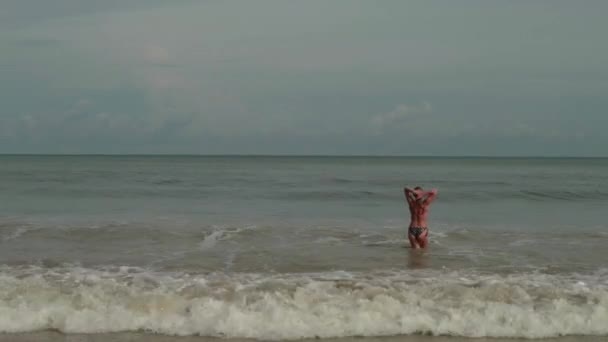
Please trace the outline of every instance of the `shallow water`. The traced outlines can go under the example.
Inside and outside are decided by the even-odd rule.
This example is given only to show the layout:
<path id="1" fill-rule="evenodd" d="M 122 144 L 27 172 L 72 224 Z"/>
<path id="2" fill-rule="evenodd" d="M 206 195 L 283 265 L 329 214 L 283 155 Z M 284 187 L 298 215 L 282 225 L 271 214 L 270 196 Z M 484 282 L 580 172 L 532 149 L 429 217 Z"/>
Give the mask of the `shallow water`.
<path id="1" fill-rule="evenodd" d="M 608 200 L 608 159 L 367 158 L 352 157 L 39 156 L 0 156 L 0 332 L 27 332 L 50 329 L 70 334 L 119 332 L 146 331 L 167 335 L 193 335 L 265 339 L 428 334 L 467 337 L 551 337 L 563 335 L 608 335 L 608 225 L 604 219 Z M 440 195 L 431 212 L 431 247 L 427 252 L 413 251 L 406 246 L 407 213 L 401 191 L 404 186 L 438 187 Z"/>

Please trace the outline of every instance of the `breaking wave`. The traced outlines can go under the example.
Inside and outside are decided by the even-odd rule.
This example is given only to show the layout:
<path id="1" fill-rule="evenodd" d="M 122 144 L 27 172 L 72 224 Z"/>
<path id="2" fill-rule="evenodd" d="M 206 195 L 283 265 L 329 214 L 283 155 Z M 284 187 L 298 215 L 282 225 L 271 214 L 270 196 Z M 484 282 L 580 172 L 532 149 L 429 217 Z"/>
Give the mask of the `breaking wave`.
<path id="1" fill-rule="evenodd" d="M 116 267 L 97 270 L 65 266 L 54 268 L 1 266 L 0 271 L 0 333 L 26 332 L 52 329 L 67 333 L 97 333 L 131 331 L 143 331 L 172 335 L 192 335 L 249 338 L 268 340 L 354 336 L 378 336 L 412 334 L 423 334 L 477 337 L 509 337 L 542 338 L 566 335 L 608 335 L 608 270 L 586 275 L 552 275 L 531 273 L 502 276 L 489 274 L 421 272 L 391 272 L 357 273 L 338 272 L 309 274 L 235 274 L 217 273 L 199 274 L 154 272 L 132 267 Z"/>

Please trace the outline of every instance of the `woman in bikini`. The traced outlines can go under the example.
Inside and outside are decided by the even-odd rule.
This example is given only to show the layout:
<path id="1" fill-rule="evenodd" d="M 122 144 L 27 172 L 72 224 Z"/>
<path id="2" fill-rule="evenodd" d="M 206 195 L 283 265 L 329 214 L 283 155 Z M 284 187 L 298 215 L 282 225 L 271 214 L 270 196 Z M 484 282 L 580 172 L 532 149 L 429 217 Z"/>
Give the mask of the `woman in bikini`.
<path id="1" fill-rule="evenodd" d="M 435 199 L 437 195 L 437 190 L 433 189 L 429 191 L 425 191 L 419 186 L 413 189 L 404 188 L 404 192 L 409 208 L 411 216 L 411 221 L 408 230 L 408 238 L 412 248 L 426 248 L 428 244 L 428 228 L 427 219 L 430 205 Z"/>

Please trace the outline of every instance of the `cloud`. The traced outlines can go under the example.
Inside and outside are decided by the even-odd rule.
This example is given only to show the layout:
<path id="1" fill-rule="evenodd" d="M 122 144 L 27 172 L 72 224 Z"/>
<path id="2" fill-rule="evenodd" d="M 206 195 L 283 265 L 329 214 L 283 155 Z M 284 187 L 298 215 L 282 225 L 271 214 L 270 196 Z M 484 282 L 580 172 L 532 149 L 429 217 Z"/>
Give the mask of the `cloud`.
<path id="1" fill-rule="evenodd" d="M 2 72 L 0 91 L 4 96 L 0 116 L 0 151 L 130 151 L 223 152 L 378 153 L 473 153 L 494 148 L 512 153 L 527 153 L 530 145 L 561 153 L 563 146 L 588 153 L 590 148 L 605 154 L 606 100 L 606 45 L 600 44 L 606 23 L 596 7 L 573 9 L 572 5 L 557 5 L 551 13 L 527 4 L 506 5 L 522 22 L 515 29 L 498 4 L 471 12 L 467 6 L 455 6 L 449 10 L 422 2 L 416 5 L 352 6 L 331 2 L 320 11 L 318 6 L 288 2 L 270 6 L 246 3 L 237 8 L 221 2 L 143 0 L 84 2 L 76 0 L 57 0 L 51 5 L 41 0 L 0 0 L 0 68 Z M 433 30 L 420 30 L 432 18 L 439 18 Z M 570 19 L 577 25 L 563 26 L 555 15 Z M 478 30 L 486 26 L 489 17 L 495 25 L 487 30 Z"/>
<path id="2" fill-rule="evenodd" d="M 145 82 L 150 91 L 162 91 L 166 89 L 179 88 L 183 88 L 187 86 L 187 82 L 183 76 L 178 72 L 174 70 L 160 69 L 153 70 L 146 70 L 142 72 L 142 78 Z"/>
<path id="3" fill-rule="evenodd" d="M 421 105 L 417 106 L 402 104 L 397 105 L 392 111 L 375 115 L 370 120 L 370 124 L 374 133 L 379 134 L 386 130 L 389 127 L 402 126 L 407 124 L 408 120 L 414 117 L 427 114 L 432 111 L 431 103 L 425 102 Z"/>
<path id="4" fill-rule="evenodd" d="M 148 63 L 155 64 L 168 64 L 170 59 L 169 52 L 166 48 L 158 45 L 149 45 L 144 48 L 143 52 L 143 56 L 144 60 Z"/>

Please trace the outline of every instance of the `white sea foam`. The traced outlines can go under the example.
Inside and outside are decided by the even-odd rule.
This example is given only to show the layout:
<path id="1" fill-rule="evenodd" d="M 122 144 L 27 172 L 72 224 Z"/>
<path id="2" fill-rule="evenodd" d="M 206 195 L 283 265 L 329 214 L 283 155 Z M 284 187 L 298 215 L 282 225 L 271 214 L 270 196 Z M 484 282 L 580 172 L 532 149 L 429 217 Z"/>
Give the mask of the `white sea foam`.
<path id="1" fill-rule="evenodd" d="M 251 226 L 247 226 L 235 228 L 224 227 L 220 226 L 213 226 L 213 230 L 204 237 L 203 241 L 200 242 L 200 248 L 205 249 L 214 248 L 218 241 L 228 240 L 240 233 L 247 230 L 255 229 L 257 227 L 252 225 Z"/>
<path id="2" fill-rule="evenodd" d="M 515 337 L 538 338 L 566 335 L 608 335 L 608 274 L 558 276 L 526 274 L 508 276 L 467 274 L 391 273 L 356 274 L 343 272 L 316 274 L 267 275 L 259 274 L 212 274 L 200 275 L 155 273 L 127 267 L 102 270 L 76 268 L 52 269 L 2 267 L 0 271 L 0 332 L 22 332 L 53 329 L 68 333 L 90 333 L 144 330 L 163 334 L 238 337 L 271 340 L 318 337 L 371 336 L 423 333 L 475 337 Z"/>
<path id="3" fill-rule="evenodd" d="M 210 233 L 204 237 L 203 241 L 200 242 L 200 248 L 202 249 L 206 249 L 213 248 L 216 244 L 222 237 L 225 233 L 225 232 L 221 230 L 217 230 Z"/>
<path id="4" fill-rule="evenodd" d="M 395 246 L 404 245 L 407 241 L 403 238 L 399 239 L 391 239 L 376 241 L 370 241 L 365 240 L 361 243 L 366 246 Z"/>
<path id="5" fill-rule="evenodd" d="M 320 244 L 328 244 L 330 245 L 335 244 L 340 244 L 344 243 L 344 239 L 342 239 L 337 237 L 333 237 L 329 236 L 330 237 L 322 237 L 315 240 L 314 242 Z"/>
<path id="6" fill-rule="evenodd" d="M 2 237 L 2 239 L 4 242 L 16 239 L 22 236 L 24 233 L 28 232 L 28 229 L 25 227 L 20 227 L 10 232 Z"/>

